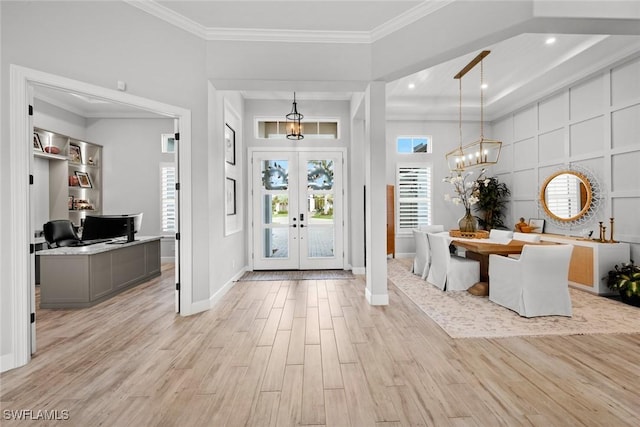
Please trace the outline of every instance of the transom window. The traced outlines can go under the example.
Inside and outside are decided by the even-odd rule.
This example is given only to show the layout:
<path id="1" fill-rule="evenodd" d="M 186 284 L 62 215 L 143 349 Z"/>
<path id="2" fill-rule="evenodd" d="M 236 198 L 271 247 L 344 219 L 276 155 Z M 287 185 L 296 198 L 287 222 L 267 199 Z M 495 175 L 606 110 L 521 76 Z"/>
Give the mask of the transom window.
<path id="1" fill-rule="evenodd" d="M 324 119 L 320 120 L 308 119 L 301 120 L 302 132 L 305 138 L 324 139 L 338 139 L 339 133 L 338 120 L 334 119 Z M 256 138 L 261 139 L 285 139 L 287 133 L 285 120 L 273 119 L 257 119 Z"/>
<path id="2" fill-rule="evenodd" d="M 397 139 L 397 153 L 432 153 L 432 141 L 431 136 L 399 136 Z"/>

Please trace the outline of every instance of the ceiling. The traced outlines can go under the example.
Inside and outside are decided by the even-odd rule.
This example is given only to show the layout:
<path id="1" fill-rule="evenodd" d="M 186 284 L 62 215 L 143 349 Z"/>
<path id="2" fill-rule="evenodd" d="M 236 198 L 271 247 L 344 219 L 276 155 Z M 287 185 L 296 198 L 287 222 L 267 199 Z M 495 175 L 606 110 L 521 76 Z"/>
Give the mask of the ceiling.
<path id="1" fill-rule="evenodd" d="M 209 40 L 253 39 L 260 40 L 288 40 L 319 41 L 369 43 L 448 4 L 451 0 L 405 1 L 332 0 L 318 1 L 301 0 L 293 1 L 216 1 L 129 1 L 131 5 Z M 640 36 L 555 34 L 522 34 L 485 48 L 492 52 L 484 61 L 484 82 L 488 85 L 483 95 L 484 119 L 491 120 L 541 98 L 622 58 L 640 51 Z M 387 83 L 387 118 L 392 119 L 431 120 L 458 120 L 460 101 L 459 81 L 452 78 L 480 52 L 473 52 L 466 55 Z M 60 94 L 51 89 L 37 88 L 35 95 L 52 103 L 57 99 L 87 117 L 117 116 L 123 107 Z M 478 65 L 462 78 L 462 120 L 478 120 L 480 111 L 480 66 Z M 299 109 L 304 110 L 304 100 L 349 100 L 352 93 L 298 92 Z M 245 91 L 241 94 L 247 99 L 265 99 L 284 100 L 292 98 L 290 92 Z M 122 111 L 122 115 L 132 115 L 134 111 Z M 546 43 L 550 37 L 556 38 L 553 44 Z"/>

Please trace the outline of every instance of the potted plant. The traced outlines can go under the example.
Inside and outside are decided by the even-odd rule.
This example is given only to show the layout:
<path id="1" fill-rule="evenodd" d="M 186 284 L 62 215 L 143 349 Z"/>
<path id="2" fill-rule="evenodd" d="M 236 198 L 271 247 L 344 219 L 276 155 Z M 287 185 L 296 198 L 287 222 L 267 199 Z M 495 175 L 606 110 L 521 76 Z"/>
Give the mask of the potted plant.
<path id="1" fill-rule="evenodd" d="M 497 229 L 507 229 L 503 221 L 504 219 L 506 206 L 510 195 L 510 191 L 505 183 L 500 183 L 496 177 L 490 177 L 481 181 L 482 185 L 478 185 L 478 200 L 474 207 L 476 211 L 483 215 L 477 217 L 480 226 L 486 230 Z"/>
<path id="2" fill-rule="evenodd" d="M 621 266 L 615 265 L 614 270 L 609 271 L 606 278 L 608 287 L 612 290 L 616 290 L 620 292 L 621 300 L 625 303 L 640 307 L 640 266 L 635 265 L 633 260 L 629 263 L 622 263 Z"/>

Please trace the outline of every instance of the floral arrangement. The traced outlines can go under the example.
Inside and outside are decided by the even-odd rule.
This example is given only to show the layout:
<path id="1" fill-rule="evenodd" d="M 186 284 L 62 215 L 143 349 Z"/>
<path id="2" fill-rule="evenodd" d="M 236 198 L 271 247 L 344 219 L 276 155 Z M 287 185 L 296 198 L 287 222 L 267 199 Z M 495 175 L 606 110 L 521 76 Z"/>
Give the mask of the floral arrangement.
<path id="1" fill-rule="evenodd" d="M 450 201 L 457 205 L 463 204 L 466 210 L 470 210 L 471 206 L 475 204 L 479 201 L 480 189 L 481 185 L 487 186 L 490 182 L 490 179 L 485 179 L 484 177 L 485 169 L 482 169 L 477 178 L 473 179 L 474 171 L 469 171 L 465 173 L 459 173 L 456 175 L 444 178 L 443 181 L 452 184 L 457 195 L 453 197 L 449 194 L 445 194 L 445 200 Z"/>

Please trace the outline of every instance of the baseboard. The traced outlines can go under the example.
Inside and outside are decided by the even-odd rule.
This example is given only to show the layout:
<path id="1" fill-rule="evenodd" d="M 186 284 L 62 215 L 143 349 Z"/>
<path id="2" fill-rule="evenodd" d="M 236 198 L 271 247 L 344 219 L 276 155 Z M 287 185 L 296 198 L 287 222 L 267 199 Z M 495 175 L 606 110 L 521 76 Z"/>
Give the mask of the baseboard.
<path id="1" fill-rule="evenodd" d="M 15 363 L 15 359 L 13 354 L 9 353 L 10 354 L 4 354 L 0 356 L 0 372 L 3 372 L 16 368 Z"/>
<path id="2" fill-rule="evenodd" d="M 222 298 L 235 284 L 249 268 L 246 265 L 227 282 L 225 283 L 223 287 L 210 297 L 209 302 L 209 308 L 213 308 Z"/>
<path id="3" fill-rule="evenodd" d="M 365 289 L 365 294 L 366 298 L 370 305 L 388 305 L 389 303 L 389 299 L 388 294 L 380 295 L 375 295 L 371 294 L 368 288 Z"/>
<path id="4" fill-rule="evenodd" d="M 173 256 L 169 256 L 171 257 L 161 257 L 161 263 L 175 263 L 175 257 Z"/>
<path id="5" fill-rule="evenodd" d="M 365 275 L 366 273 L 366 267 L 352 267 L 352 273 L 355 275 Z"/>
<path id="6" fill-rule="evenodd" d="M 395 256 L 395 258 L 413 258 L 415 257 L 415 253 L 396 253 Z"/>

